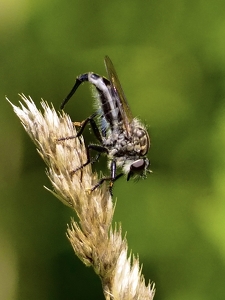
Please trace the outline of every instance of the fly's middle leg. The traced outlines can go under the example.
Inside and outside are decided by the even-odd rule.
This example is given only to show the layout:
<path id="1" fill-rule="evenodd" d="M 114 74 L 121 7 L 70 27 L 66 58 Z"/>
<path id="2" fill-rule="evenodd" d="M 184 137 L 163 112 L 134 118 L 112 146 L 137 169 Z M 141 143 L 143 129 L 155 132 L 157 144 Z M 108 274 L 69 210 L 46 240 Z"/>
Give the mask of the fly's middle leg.
<path id="1" fill-rule="evenodd" d="M 72 175 L 75 174 L 77 171 L 82 169 L 89 164 L 92 164 L 96 162 L 99 158 L 102 153 L 108 153 L 108 152 L 107 148 L 103 147 L 104 146 L 90 144 L 90 145 L 87 146 L 87 161 L 79 167 L 69 173 Z M 91 158 L 90 151 L 92 150 L 94 150 L 99 153 L 93 158 Z"/>

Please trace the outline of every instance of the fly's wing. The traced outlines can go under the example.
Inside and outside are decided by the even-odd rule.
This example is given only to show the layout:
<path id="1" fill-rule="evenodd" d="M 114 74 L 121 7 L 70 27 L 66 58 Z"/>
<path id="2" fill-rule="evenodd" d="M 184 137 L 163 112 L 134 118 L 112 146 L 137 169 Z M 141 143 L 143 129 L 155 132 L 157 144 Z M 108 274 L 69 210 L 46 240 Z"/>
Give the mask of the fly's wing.
<path id="1" fill-rule="evenodd" d="M 105 66 L 108 74 L 108 78 L 111 83 L 114 94 L 115 101 L 118 101 L 117 105 L 119 109 L 122 116 L 125 128 L 126 132 L 127 130 L 128 135 L 130 134 L 129 125 L 130 123 L 133 119 L 132 114 L 131 112 L 125 96 L 119 80 L 116 72 L 112 62 L 108 56 L 105 56 Z"/>

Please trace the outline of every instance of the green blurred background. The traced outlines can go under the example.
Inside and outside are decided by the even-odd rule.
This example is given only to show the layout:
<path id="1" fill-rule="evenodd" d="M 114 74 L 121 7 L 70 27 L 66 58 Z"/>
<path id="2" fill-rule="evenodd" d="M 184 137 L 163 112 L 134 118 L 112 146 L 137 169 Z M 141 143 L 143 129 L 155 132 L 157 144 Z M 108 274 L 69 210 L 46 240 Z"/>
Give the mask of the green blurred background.
<path id="1" fill-rule="evenodd" d="M 30 95 L 38 106 L 42 98 L 58 107 L 71 88 L 77 75 L 90 70 L 106 76 L 103 61 L 104 55 L 109 55 L 114 63 L 134 115 L 139 116 L 148 125 L 152 146 L 149 155 L 153 172 L 147 180 L 136 183 L 122 179 L 117 182 L 114 192 L 117 203 L 114 221 L 121 221 L 132 251 L 139 254 L 146 280 L 154 280 L 157 290 L 155 299 L 173 300 L 188 299 L 200 300 L 225 299 L 225 85 L 225 2 L 220 0 L 190 1 L 185 0 L 137 1 L 68 1 L 30 1 L 2 0 L 0 16 L 0 76 L 1 108 L 0 129 L 1 135 L 0 176 L 1 200 L 0 219 L 0 300 L 103 299 L 100 281 L 92 269 L 84 267 L 75 255 L 65 236 L 66 225 L 74 214 L 44 189 L 43 185 L 50 187 L 45 171 L 45 167 L 9 104 L 5 100 L 5 94 L 16 105 L 19 100 L 18 92 Z M 81 87 L 65 109 L 75 121 L 82 120 L 93 111 L 90 90 L 87 83 Z M 103 170 L 106 163 L 104 159 L 96 167 L 98 171 Z"/>

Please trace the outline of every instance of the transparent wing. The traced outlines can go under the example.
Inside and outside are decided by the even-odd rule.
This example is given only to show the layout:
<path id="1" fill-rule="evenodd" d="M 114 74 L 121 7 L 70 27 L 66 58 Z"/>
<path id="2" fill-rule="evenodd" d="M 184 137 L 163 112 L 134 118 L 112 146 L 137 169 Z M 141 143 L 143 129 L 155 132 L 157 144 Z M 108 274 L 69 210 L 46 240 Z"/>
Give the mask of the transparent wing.
<path id="1" fill-rule="evenodd" d="M 113 89 L 113 91 L 115 94 L 116 101 L 118 101 L 118 106 L 120 110 L 121 115 L 122 115 L 125 127 L 129 135 L 129 125 L 130 123 L 133 119 L 132 114 L 125 96 L 119 80 L 116 72 L 112 62 L 108 56 L 105 56 L 105 66 L 108 74 L 108 78 L 112 85 Z"/>

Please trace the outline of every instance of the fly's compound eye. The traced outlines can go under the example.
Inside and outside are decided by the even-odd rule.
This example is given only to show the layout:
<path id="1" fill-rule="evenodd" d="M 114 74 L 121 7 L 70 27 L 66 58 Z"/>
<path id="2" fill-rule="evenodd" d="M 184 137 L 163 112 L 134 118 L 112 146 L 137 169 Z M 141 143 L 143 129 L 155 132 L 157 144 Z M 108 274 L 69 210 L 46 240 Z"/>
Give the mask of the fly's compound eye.
<path id="1" fill-rule="evenodd" d="M 131 165 L 131 168 L 134 172 L 136 169 L 136 171 L 144 169 L 146 163 L 144 159 L 140 159 L 136 161 Z"/>
<path id="2" fill-rule="evenodd" d="M 139 159 L 135 161 L 135 162 L 131 164 L 130 169 L 130 170 L 127 177 L 127 181 L 129 181 L 130 177 L 131 177 L 136 174 L 138 175 L 138 174 L 143 177 L 147 176 L 146 175 L 145 173 L 147 168 L 149 165 L 149 161 L 146 157 L 146 159 Z"/>

